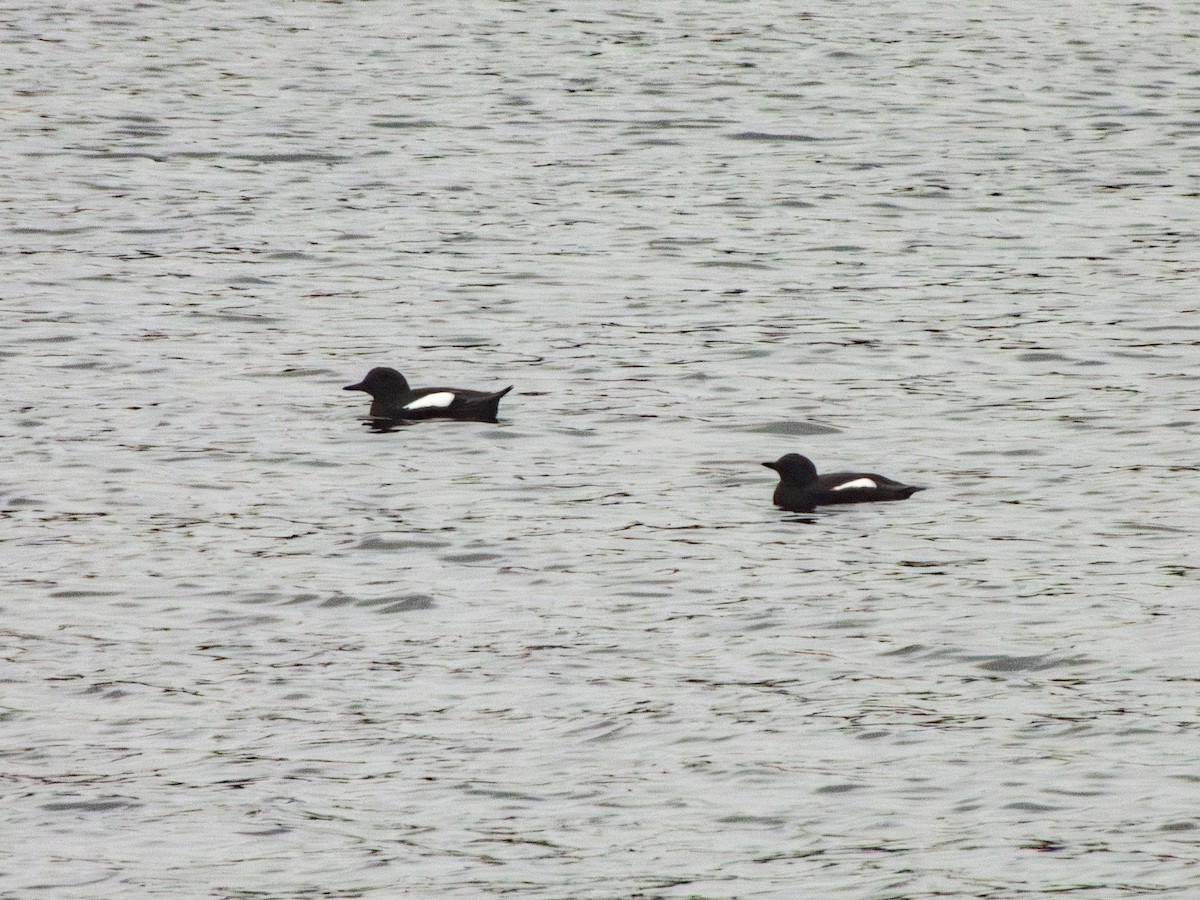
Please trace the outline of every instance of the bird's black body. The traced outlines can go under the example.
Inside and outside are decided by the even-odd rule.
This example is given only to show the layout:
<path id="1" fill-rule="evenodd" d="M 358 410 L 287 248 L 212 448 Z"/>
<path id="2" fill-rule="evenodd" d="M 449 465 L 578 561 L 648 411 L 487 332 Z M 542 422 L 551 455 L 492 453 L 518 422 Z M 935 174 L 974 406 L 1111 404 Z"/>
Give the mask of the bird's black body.
<path id="1" fill-rule="evenodd" d="M 774 504 L 791 512 L 811 512 L 816 506 L 840 504 L 903 500 L 926 488 L 902 484 L 887 477 L 872 473 L 855 473 L 843 472 L 818 475 L 814 465 L 808 458 L 792 452 L 775 461 L 761 464 L 778 472 L 781 477 L 773 496 Z"/>
<path id="2" fill-rule="evenodd" d="M 385 367 L 372 368 L 362 382 L 347 386 L 343 390 L 363 391 L 373 396 L 369 414 L 374 425 L 382 427 L 430 418 L 446 418 L 464 421 L 496 423 L 499 401 L 511 390 L 512 386 L 493 392 L 443 387 L 412 389 L 403 375 L 394 369 Z"/>

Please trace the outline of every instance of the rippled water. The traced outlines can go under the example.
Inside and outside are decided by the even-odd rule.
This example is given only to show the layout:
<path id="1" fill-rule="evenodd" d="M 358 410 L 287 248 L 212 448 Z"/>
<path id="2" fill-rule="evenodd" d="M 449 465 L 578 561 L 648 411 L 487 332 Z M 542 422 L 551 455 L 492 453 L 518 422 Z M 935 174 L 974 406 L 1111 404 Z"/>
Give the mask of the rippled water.
<path id="1" fill-rule="evenodd" d="M 873 3 L 534 4 L 208 3 L 35 5 L 5 11 L 3 366 L 8 397 L 0 485 L 4 522 L 0 892 L 5 897 L 847 897 L 1200 897 L 1197 747 L 1197 345 L 1200 340 L 1200 9 L 1181 4 Z M 514 386 L 495 425 L 431 422 L 381 435 L 361 428 L 365 397 L 339 391 L 375 365 L 396 365 L 417 385 Z M 774 475 L 758 464 L 790 451 L 930 487 L 908 502 L 789 515 L 770 506 Z"/>

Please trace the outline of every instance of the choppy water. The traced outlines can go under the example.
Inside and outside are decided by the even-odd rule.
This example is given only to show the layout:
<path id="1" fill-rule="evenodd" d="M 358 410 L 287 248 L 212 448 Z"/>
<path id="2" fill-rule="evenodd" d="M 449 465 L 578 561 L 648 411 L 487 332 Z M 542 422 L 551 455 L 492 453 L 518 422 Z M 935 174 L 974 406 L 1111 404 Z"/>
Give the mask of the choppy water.
<path id="1" fill-rule="evenodd" d="M 864 3 L 559 4 L 209 3 L 37 5 L 6 9 L 2 154 L 4 415 L 0 891 L 4 897 L 846 897 L 1200 897 L 1196 511 L 1200 237 L 1200 9 L 1183 4 Z M 374 365 L 396 365 L 417 384 L 514 385 L 498 426 L 434 422 L 380 436 L 360 428 L 364 397 L 339 391 Z M 792 517 L 770 506 L 774 475 L 757 464 L 789 451 L 931 487 L 910 501 Z"/>

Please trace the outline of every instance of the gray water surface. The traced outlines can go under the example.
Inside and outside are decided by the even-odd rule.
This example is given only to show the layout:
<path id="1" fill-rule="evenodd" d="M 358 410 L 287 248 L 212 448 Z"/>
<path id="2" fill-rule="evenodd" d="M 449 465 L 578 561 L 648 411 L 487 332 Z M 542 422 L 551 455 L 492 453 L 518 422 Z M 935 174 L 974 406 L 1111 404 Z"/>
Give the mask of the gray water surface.
<path id="1" fill-rule="evenodd" d="M 635 897 L 639 898 L 1200 897 L 1196 374 L 1200 339 L 1200 9 L 1183 4 L 700 3 L 628 4 L 204 3 L 33 4 L 5 10 L 0 185 L 6 403 L 0 474 L 4 572 L 0 608 L 0 896 L 18 898 Z M 339 390 L 376 365 L 395 365 L 417 385 L 513 386 L 496 425 L 432 421 L 380 435 L 361 428 L 366 398 Z M 790 515 L 770 505 L 774 475 L 758 464 L 796 450 L 825 470 L 861 468 L 929 487 L 910 501 Z"/>

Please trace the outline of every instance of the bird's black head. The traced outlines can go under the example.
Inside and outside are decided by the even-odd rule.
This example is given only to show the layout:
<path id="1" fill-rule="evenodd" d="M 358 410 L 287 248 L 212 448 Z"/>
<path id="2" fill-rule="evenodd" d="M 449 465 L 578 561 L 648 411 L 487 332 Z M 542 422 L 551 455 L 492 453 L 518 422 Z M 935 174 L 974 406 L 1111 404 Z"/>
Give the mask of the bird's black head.
<path id="1" fill-rule="evenodd" d="M 789 453 L 772 462 L 764 462 L 763 465 L 778 472 L 782 480 L 800 485 L 811 483 L 817 479 L 817 471 L 814 464 L 805 456 L 795 453 Z"/>
<path id="2" fill-rule="evenodd" d="M 346 390 L 364 391 L 373 397 L 382 396 L 402 395 L 410 389 L 403 375 L 394 369 L 386 367 L 377 367 L 370 370 L 361 382 L 342 388 Z"/>

